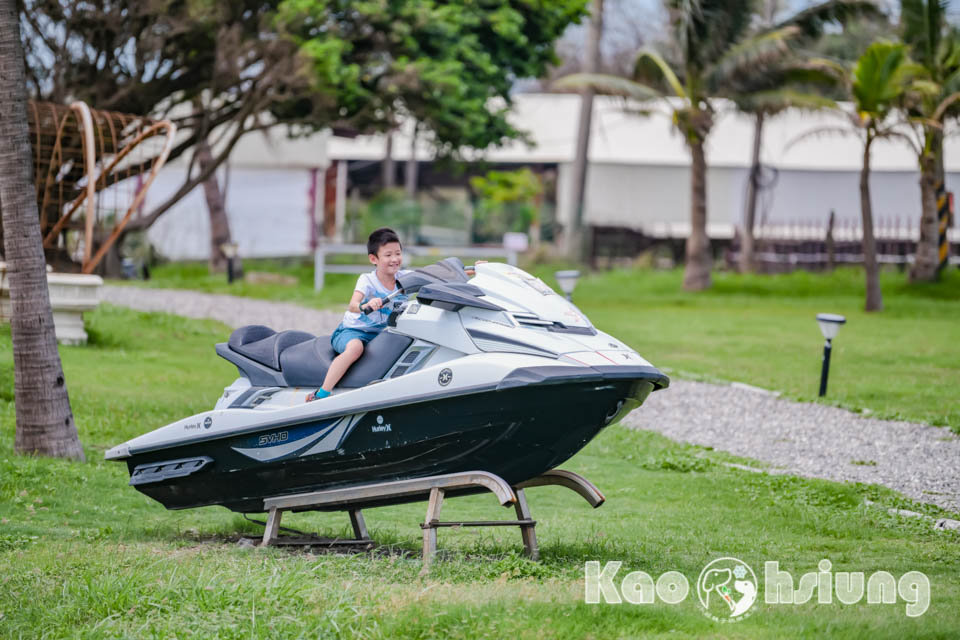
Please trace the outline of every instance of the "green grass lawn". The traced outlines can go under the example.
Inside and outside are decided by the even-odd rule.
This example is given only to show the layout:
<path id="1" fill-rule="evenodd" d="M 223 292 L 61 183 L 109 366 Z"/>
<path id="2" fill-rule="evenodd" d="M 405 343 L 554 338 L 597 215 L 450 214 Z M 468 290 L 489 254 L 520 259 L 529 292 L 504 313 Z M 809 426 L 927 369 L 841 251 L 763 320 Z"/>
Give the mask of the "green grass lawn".
<path id="1" fill-rule="evenodd" d="M 863 277 L 860 269 L 841 269 L 829 274 L 796 273 L 773 276 L 749 276 L 716 272 L 714 289 L 697 294 L 681 291 L 682 272 L 635 269 L 597 273 L 584 277 L 578 285 L 574 299 L 598 327 L 628 342 L 649 360 L 676 376 L 719 381 L 738 381 L 784 392 L 789 397 L 812 402 L 817 399 L 823 341 L 814 318 L 817 312 L 841 313 L 849 319 L 834 344 L 827 403 L 858 411 L 866 409 L 877 417 L 913 420 L 951 428 L 960 434 L 960 271 L 947 270 L 943 283 L 908 287 L 904 274 L 890 270 L 881 274 L 886 311 L 870 314 L 863 312 Z M 227 284 L 223 276 L 209 276 L 203 264 L 170 264 L 157 269 L 150 286 L 184 288 L 294 302 L 316 307 L 343 306 L 350 297 L 355 276 L 331 274 L 322 293 L 312 292 L 313 264 L 294 261 L 247 261 L 247 270 L 283 273 L 297 278 L 297 285 Z M 554 287 L 553 266 L 538 266 L 531 269 Z"/>
<path id="2" fill-rule="evenodd" d="M 12 366 L 0 367 L 0 626 L 1 638 L 213 638 L 436 638 L 797 637 L 950 638 L 960 629 L 960 533 L 934 531 L 927 522 L 887 514 L 888 507 L 905 507 L 941 516 L 937 508 L 915 504 L 883 488 L 751 473 L 723 466 L 733 458 L 718 452 L 676 444 L 656 434 L 611 426 L 564 467 L 585 474 L 606 492 L 608 503 L 594 511 L 572 493 L 556 488 L 536 488 L 528 492 L 544 559 L 537 564 L 519 556 L 520 538 L 516 530 L 443 530 L 440 535 L 441 557 L 428 576 L 420 577 L 419 543 L 423 504 L 369 510 L 365 516 L 375 538 L 386 545 L 379 553 L 342 556 L 240 548 L 229 540 L 257 533 L 257 527 L 218 507 L 170 513 L 128 486 L 125 466 L 101 459 L 105 448 L 193 412 L 207 409 L 236 372 L 211 347 L 229 333 L 222 325 L 102 306 L 88 317 L 91 345 L 61 349 L 72 406 L 89 461 L 83 464 L 13 455 Z M 888 571 L 897 578 L 909 571 L 925 572 L 931 583 L 931 605 L 922 617 L 907 618 L 902 597 L 894 604 L 842 604 L 756 605 L 752 616 L 735 624 L 719 624 L 700 614 L 692 588 L 702 567 L 712 559 L 730 555 L 749 563 L 762 581 L 762 562 L 776 559 L 796 580 L 826 557 L 837 571 Z M 670 569 L 683 573 L 691 583 L 691 595 L 679 605 L 584 604 L 584 562 L 622 560 L 620 576 L 641 569 L 655 578 Z M 488 519 L 510 517 L 489 495 L 449 500 L 443 512 L 447 519 Z M 292 514 L 284 524 L 332 535 L 348 532 L 345 514 Z M 0 330 L 0 362 L 11 363 L 9 330 Z M 624 297 L 605 299 L 598 288 L 591 304 L 614 307 Z"/>

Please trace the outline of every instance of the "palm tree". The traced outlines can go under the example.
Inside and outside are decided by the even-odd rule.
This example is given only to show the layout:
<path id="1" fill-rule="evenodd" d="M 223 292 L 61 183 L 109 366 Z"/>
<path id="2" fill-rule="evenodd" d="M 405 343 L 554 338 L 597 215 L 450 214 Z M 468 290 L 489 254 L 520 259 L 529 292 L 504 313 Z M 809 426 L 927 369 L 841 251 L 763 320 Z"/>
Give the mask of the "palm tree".
<path id="1" fill-rule="evenodd" d="M 937 279 L 939 262 L 938 248 L 939 240 L 937 195 L 944 181 L 943 156 L 943 127 L 947 116 L 956 115 L 954 105 L 960 86 L 960 38 L 954 29 L 947 30 L 945 16 L 948 2 L 939 0 L 901 0 L 901 23 L 903 40 L 910 46 L 913 59 L 925 69 L 926 91 L 919 101 L 910 106 L 909 112 L 914 118 L 917 141 L 914 145 L 920 169 L 921 205 L 920 237 L 914 262 L 909 273 L 910 281 L 931 281 Z"/>
<path id="2" fill-rule="evenodd" d="M 571 181 L 571 202 L 573 209 L 573 218 L 568 232 L 564 234 L 567 252 L 570 257 L 579 262 L 587 260 L 587 239 L 583 232 L 584 202 L 594 96 L 594 90 L 588 86 L 581 91 L 580 108 L 575 153 L 572 169 L 573 177 Z M 597 73 L 600 63 L 600 42 L 602 37 L 604 4 L 602 0 L 592 0 L 590 20 L 584 63 L 585 73 Z"/>
<path id="3" fill-rule="evenodd" d="M 754 132 L 750 171 L 748 180 L 739 264 L 740 272 L 755 271 L 755 236 L 756 214 L 762 168 L 760 157 L 764 124 L 771 118 L 790 108 L 808 109 L 812 110 L 831 108 L 835 105 L 834 101 L 819 95 L 788 88 L 791 83 L 809 81 L 818 82 L 816 69 L 805 70 L 802 66 L 792 68 L 786 66 L 756 75 L 753 87 L 738 91 L 733 100 L 738 110 L 751 116 L 754 122 Z"/>
<path id="4" fill-rule="evenodd" d="M 873 224 L 872 207 L 869 186 L 871 152 L 873 143 L 878 139 L 889 138 L 909 139 L 904 132 L 905 119 L 899 116 L 898 107 L 906 100 L 922 91 L 923 87 L 915 81 L 920 69 L 908 58 L 906 44 L 881 41 L 870 45 L 857 61 L 853 69 L 823 61 L 824 66 L 833 70 L 842 81 L 849 95 L 850 106 L 837 108 L 845 117 L 846 125 L 822 127 L 805 133 L 790 144 L 812 136 L 827 134 L 854 135 L 862 141 L 862 165 L 859 184 L 861 204 L 864 261 L 866 285 L 865 311 L 878 311 L 883 309 Z"/>
<path id="5" fill-rule="evenodd" d="M 740 111 L 751 116 L 754 121 L 754 134 L 751 163 L 745 206 L 742 244 L 740 254 L 740 271 L 754 271 L 754 263 L 756 207 L 760 188 L 762 135 L 765 122 L 788 108 L 817 109 L 830 108 L 834 102 L 815 93 L 797 91 L 798 86 L 832 84 L 832 78 L 802 64 L 802 56 L 793 54 L 774 60 L 761 72 L 754 72 L 737 79 L 737 86 L 731 88 L 731 97 Z M 800 11 L 776 24 L 774 19 L 775 2 L 769 2 L 764 20 L 765 30 L 795 27 L 800 30 L 797 38 L 792 42 L 794 46 L 812 42 L 821 37 L 827 25 L 836 23 L 845 24 L 853 18 L 881 18 L 882 14 L 873 2 L 861 0 L 832 0 Z"/>
<path id="6" fill-rule="evenodd" d="M 638 55 L 634 80 L 599 74 L 574 74 L 558 81 L 556 86 L 572 89 L 590 87 L 600 93 L 619 95 L 638 101 L 665 100 L 672 114 L 673 124 L 683 137 L 691 155 L 691 231 L 687 239 L 684 289 L 699 290 L 710 287 L 712 258 L 706 230 L 706 164 L 704 146 L 712 128 L 716 111 L 713 98 L 735 98 L 737 85 L 763 67 L 789 54 L 788 42 L 803 35 L 804 24 L 782 24 L 757 33 L 752 29 L 755 13 L 754 0 L 667 0 L 672 32 L 673 64 L 653 51 L 643 51 Z"/>
<path id="7" fill-rule="evenodd" d="M 4 253 L 8 264 L 12 313 L 11 328 L 14 363 L 14 385 L 17 428 L 15 440 L 15 451 L 79 459 L 85 457 L 77 435 L 56 343 L 46 275 L 46 266 L 41 241 L 38 209 L 32 172 L 33 166 L 28 128 L 24 60 L 21 44 L 17 3 L 13 0 L 1 0 L 0 5 L 0 199 L 2 210 Z"/>

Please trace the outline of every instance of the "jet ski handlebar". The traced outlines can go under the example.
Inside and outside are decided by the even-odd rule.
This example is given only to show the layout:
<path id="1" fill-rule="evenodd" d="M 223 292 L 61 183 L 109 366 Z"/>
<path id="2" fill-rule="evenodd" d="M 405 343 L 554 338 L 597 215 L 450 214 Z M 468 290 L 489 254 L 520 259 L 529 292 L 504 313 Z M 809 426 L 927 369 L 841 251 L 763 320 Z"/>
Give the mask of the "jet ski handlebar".
<path id="1" fill-rule="evenodd" d="M 403 292 L 399 287 L 398 289 L 386 296 L 380 298 L 381 302 L 381 308 L 385 306 L 393 297 Z M 374 309 L 368 306 L 370 301 L 364 305 L 361 305 L 360 308 L 363 314 L 368 315 L 374 311 Z"/>
<path id="2" fill-rule="evenodd" d="M 385 297 L 381 298 L 382 302 L 381 306 L 385 305 L 395 295 L 402 293 L 408 295 L 416 294 L 421 288 L 432 284 L 455 283 L 466 283 L 475 272 L 475 266 L 468 270 L 458 258 L 450 257 L 428 266 L 415 269 L 402 275 L 397 278 L 397 290 Z M 373 309 L 367 306 L 361 305 L 360 309 L 365 314 L 373 313 Z"/>

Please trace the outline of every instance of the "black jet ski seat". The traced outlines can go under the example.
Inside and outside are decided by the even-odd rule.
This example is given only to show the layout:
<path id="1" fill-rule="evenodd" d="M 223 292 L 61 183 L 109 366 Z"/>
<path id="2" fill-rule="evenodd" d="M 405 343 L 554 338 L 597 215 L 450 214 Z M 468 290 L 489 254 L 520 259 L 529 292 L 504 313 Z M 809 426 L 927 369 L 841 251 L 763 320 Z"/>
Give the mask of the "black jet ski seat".
<path id="1" fill-rule="evenodd" d="M 310 333 L 298 331 L 287 331 L 277 332 L 265 326 L 259 325 L 249 325 L 235 330 L 231 335 L 228 342 L 229 347 L 234 351 L 252 360 L 275 370 L 280 370 L 280 353 L 289 347 L 316 338 Z"/>
<path id="2" fill-rule="evenodd" d="M 248 378 L 253 386 L 301 387 L 320 387 L 333 360 L 337 355 L 330 343 L 330 336 L 317 336 L 301 331 L 275 331 L 263 325 L 248 325 L 234 330 L 227 343 L 216 344 L 216 353 L 238 367 L 240 373 Z M 360 359 L 353 364 L 337 386 L 343 388 L 359 388 L 382 378 L 412 342 L 412 338 L 394 333 L 387 329 L 367 344 Z"/>

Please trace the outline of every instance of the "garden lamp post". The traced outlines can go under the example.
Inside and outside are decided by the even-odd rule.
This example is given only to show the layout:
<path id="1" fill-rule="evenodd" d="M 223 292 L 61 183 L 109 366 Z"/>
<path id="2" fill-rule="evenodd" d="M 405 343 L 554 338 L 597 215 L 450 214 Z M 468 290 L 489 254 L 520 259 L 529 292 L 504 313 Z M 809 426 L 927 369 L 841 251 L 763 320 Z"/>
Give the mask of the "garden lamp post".
<path id="1" fill-rule="evenodd" d="M 555 278 L 568 301 L 572 301 L 572 292 L 574 291 L 577 281 L 580 276 L 580 272 L 577 270 L 565 270 L 555 272 Z"/>
<path id="2" fill-rule="evenodd" d="M 841 325 L 845 324 L 846 320 L 844 316 L 835 314 L 820 313 L 816 317 L 817 321 L 822 334 L 825 339 L 819 393 L 820 398 L 825 396 L 826 392 L 831 353 L 832 349 L 832 340 L 837 334 Z"/>

